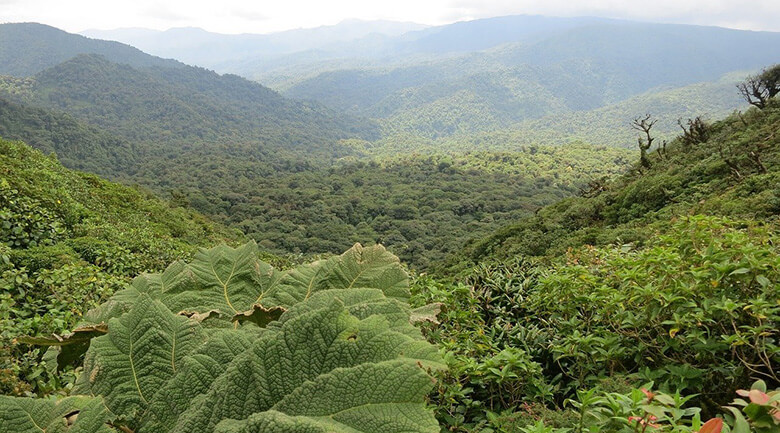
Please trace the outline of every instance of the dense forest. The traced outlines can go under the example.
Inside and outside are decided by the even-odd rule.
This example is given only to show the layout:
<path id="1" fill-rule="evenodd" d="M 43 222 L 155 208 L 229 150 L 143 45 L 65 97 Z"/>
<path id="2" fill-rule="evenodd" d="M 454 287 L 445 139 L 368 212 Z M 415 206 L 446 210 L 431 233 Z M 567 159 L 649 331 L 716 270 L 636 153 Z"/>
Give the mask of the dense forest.
<path id="1" fill-rule="evenodd" d="M 391 25 L 384 36 L 318 45 L 319 55 L 295 53 L 282 45 L 296 34 L 277 38 L 279 54 L 304 71 L 287 79 L 286 95 L 313 97 L 319 101 L 296 100 L 247 79 L 153 57 L 125 45 L 86 38 L 36 24 L 0 25 L 0 48 L 8 41 L 21 49 L 0 51 L 0 180 L 0 433 L 339 432 L 581 433 L 585 432 L 772 433 L 780 432 L 780 168 L 780 65 L 764 65 L 777 40 L 777 33 L 628 23 L 611 20 L 510 17 L 403 31 Z M 357 69 L 330 69 L 313 59 L 377 48 L 389 54 Z M 592 42 L 617 37 L 655 47 L 639 54 Z M 638 56 L 670 59 L 652 73 L 636 76 Z M 767 49 L 727 58 L 723 54 L 746 41 Z M 247 67 L 258 59 L 224 59 L 225 65 Z M 649 40 L 637 34 L 658 29 Z"/>
<path id="2" fill-rule="evenodd" d="M 383 244 L 416 269 L 426 269 L 458 249 L 470 237 L 485 234 L 560 198 L 573 194 L 590 179 L 617 174 L 628 166 L 630 152 L 611 147 L 580 144 L 564 147 L 474 146 L 465 154 L 457 146 L 401 135 L 379 138 L 380 128 L 371 121 L 342 116 L 317 104 L 287 100 L 275 92 L 243 79 L 178 64 L 173 68 L 133 66 L 111 62 L 102 56 L 84 54 L 30 76 L 0 78 L 0 93 L 6 113 L 0 120 L 0 127 L 8 139 L 20 139 L 45 152 L 55 152 L 66 167 L 87 170 L 126 183 L 143 185 L 163 197 L 201 212 L 222 223 L 237 228 L 275 254 L 316 254 L 341 252 L 356 242 Z M 52 43 L 45 33 L 39 43 Z M 469 147 L 470 136 L 460 142 Z"/>

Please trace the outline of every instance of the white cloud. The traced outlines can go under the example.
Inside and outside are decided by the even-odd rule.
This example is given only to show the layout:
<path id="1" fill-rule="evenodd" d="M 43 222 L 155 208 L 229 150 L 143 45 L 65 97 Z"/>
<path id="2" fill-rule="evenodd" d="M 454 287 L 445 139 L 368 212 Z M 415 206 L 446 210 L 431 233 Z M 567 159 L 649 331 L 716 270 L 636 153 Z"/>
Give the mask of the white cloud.
<path id="1" fill-rule="evenodd" d="M 652 2 L 632 0 L 385 0 L 378 1 L 364 0 L 285 0 L 281 1 L 209 0 L 68 0 L 0 0 L 0 19 L 6 22 L 37 21 L 75 32 L 90 28 L 146 27 L 160 29 L 181 26 L 193 26 L 224 33 L 267 32 L 296 28 L 333 24 L 348 18 L 401 20 L 432 24 L 442 24 L 461 20 L 513 14 L 537 14 L 555 16 L 577 16 L 586 15 L 652 21 L 714 25 L 748 29 L 780 31 L 780 0 L 752 0 L 748 6 L 743 0 L 656 0 Z"/>

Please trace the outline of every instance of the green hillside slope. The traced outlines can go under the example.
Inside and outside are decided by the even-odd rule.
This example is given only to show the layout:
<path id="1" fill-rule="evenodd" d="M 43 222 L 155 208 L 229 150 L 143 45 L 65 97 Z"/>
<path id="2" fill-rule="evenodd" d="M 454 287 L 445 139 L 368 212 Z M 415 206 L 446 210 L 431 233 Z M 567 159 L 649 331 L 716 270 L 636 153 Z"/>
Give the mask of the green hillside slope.
<path id="1" fill-rule="evenodd" d="M 116 42 L 91 39 L 83 36 L 68 33 L 50 26 L 34 23 L 7 23 L 0 25 L 0 75 L 9 75 L 21 77 L 32 76 L 43 70 L 65 61 L 79 54 L 97 54 L 116 62 L 131 65 L 135 67 L 148 67 L 155 66 L 171 68 L 183 67 L 183 64 L 174 60 L 166 60 L 146 54 L 136 48 Z"/>
<path id="2" fill-rule="evenodd" d="M 738 109 L 744 109 L 746 105 L 734 86 L 745 78 L 748 72 L 736 72 L 725 75 L 716 81 L 698 83 L 678 88 L 658 89 L 592 110 L 569 112 L 522 121 L 508 128 L 486 133 L 455 136 L 440 141 L 441 147 L 466 149 L 476 146 L 511 150 L 514 146 L 545 145 L 562 145 L 579 141 L 604 145 L 636 148 L 636 132 L 629 125 L 634 118 L 650 113 L 659 120 L 654 129 L 658 140 L 673 140 L 681 131 L 677 122 L 697 115 L 711 121 L 725 117 Z"/>
<path id="3" fill-rule="evenodd" d="M 441 323 L 427 327 L 428 339 L 444 347 L 450 372 L 439 375 L 440 387 L 432 396 L 445 430 L 466 433 L 483 431 L 563 433 L 573 431 L 612 432 L 660 431 L 693 432 L 713 431 L 776 432 L 780 424 L 777 418 L 780 354 L 780 107 L 777 100 L 761 111 L 753 109 L 707 125 L 670 143 L 665 152 L 651 154 L 648 167 L 638 164 L 627 174 L 608 181 L 595 181 L 580 197 L 565 199 L 467 246 L 440 270 L 456 275 L 451 280 L 422 275 L 414 285 L 418 303 L 443 302 Z M 705 430 L 702 422 L 714 417 Z"/>
<path id="4" fill-rule="evenodd" d="M 669 220 L 691 214 L 706 214 L 738 218 L 773 219 L 780 213 L 780 135 L 780 110 L 776 103 L 762 111 L 753 110 L 743 115 L 733 115 L 708 127 L 708 140 L 687 146 L 679 139 L 670 144 L 665 154 L 653 153 L 652 168 L 634 167 L 632 174 L 599 185 L 593 192 L 597 196 L 571 198 L 541 210 L 535 217 L 505 228 L 488 238 L 474 243 L 463 256 L 473 263 L 494 259 L 511 257 L 519 254 L 535 256 L 562 252 L 569 247 L 587 244 L 602 245 L 617 241 L 640 244 L 652 236 L 657 228 L 665 226 Z"/>
<path id="5" fill-rule="evenodd" d="M 209 246 L 222 242 L 236 243 L 241 238 L 240 234 L 213 223 L 196 213 L 159 200 L 150 193 L 105 181 L 93 175 L 67 170 L 55 159 L 44 155 L 23 143 L 0 140 L 0 295 L 0 388 L 3 393 L 22 393 L 31 385 L 40 392 L 61 386 L 38 365 L 42 352 L 23 345 L 11 345 L 11 339 L 27 334 L 64 332 L 74 325 L 82 312 L 102 301 L 140 272 L 160 270 L 173 260 L 189 257 L 199 246 Z"/>
<path id="6" fill-rule="evenodd" d="M 127 170 L 136 164 L 139 150 L 131 143 L 77 120 L 71 116 L 47 110 L 20 105 L 0 98 L 0 137 L 9 140 L 20 140 L 45 153 L 54 153 L 62 164 L 69 168 L 111 177 Z"/>
<path id="7" fill-rule="evenodd" d="M 95 55 L 81 55 L 37 74 L 21 89 L 6 92 L 8 96 L 27 104 L 66 112 L 126 139 L 145 146 L 149 152 L 159 152 L 220 145 L 243 149 L 244 153 L 264 154 L 270 157 L 281 151 L 298 154 L 316 151 L 327 154 L 334 151 L 334 141 L 342 138 L 359 137 L 370 138 L 375 135 L 370 124 L 337 114 L 318 105 L 287 100 L 269 89 L 235 76 L 221 76 L 209 71 L 192 67 L 136 69 L 130 66 L 114 63 Z"/>

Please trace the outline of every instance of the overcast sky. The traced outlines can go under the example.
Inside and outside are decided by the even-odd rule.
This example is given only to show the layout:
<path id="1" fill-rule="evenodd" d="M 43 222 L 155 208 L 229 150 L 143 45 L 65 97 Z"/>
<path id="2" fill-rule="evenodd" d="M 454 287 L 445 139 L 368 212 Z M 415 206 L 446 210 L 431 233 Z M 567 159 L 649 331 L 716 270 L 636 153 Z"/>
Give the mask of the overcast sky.
<path id="1" fill-rule="evenodd" d="M 289 29 L 335 24 L 345 19 L 378 19 L 406 21 L 435 25 L 470 19 L 515 14 L 537 14 L 553 16 L 596 16 L 647 21 L 714 25 L 740 29 L 780 31 L 780 0 L 512 0 L 263 0 L 257 1 L 229 0 L 0 0 L 0 22 L 41 22 L 72 32 L 77 32 L 88 29 L 111 29 L 123 27 L 142 27 L 162 30 L 173 27 L 199 27 L 210 31 L 224 33 L 265 33 Z"/>

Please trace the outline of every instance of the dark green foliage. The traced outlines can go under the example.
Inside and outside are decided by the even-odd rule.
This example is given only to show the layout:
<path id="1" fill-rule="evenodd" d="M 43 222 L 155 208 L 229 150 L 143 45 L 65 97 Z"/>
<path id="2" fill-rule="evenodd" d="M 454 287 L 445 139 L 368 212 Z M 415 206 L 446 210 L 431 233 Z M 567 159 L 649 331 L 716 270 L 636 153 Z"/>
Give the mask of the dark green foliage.
<path id="1" fill-rule="evenodd" d="M 761 378 L 769 390 L 780 385 L 777 373 L 780 360 L 780 308 L 777 303 L 780 276 L 777 184 L 780 150 L 777 136 L 780 108 L 772 103 L 763 110 L 754 109 L 710 125 L 693 120 L 686 133 L 662 152 L 650 154 L 653 166 L 604 182 L 585 194 L 540 209 L 535 215 L 470 245 L 449 272 L 461 271 L 454 286 L 424 276 L 414 286 L 418 303 L 443 302 L 442 323 L 426 328 L 430 339 L 446 347 L 450 369 L 433 400 L 438 404 L 440 417 L 453 431 L 554 432 L 556 428 L 571 428 L 575 431 L 634 431 L 649 423 L 676 426 L 678 432 L 697 431 L 704 419 L 722 414 L 721 407 L 732 399 L 735 391 Z M 761 431 L 762 416 L 755 406 L 747 414 L 729 410 L 726 421 L 739 431 Z M 641 380 L 669 395 L 610 388 L 615 381 L 638 385 Z"/>
<path id="2" fill-rule="evenodd" d="M 328 167 L 312 166 L 286 172 L 264 173 L 253 163 L 236 159 L 224 159 L 220 168 L 196 155 L 163 165 L 161 160 L 154 170 L 139 172 L 136 178 L 160 190 L 169 185 L 177 185 L 194 209 L 217 217 L 222 222 L 238 228 L 272 252 L 313 254 L 338 252 L 357 242 L 367 244 L 382 243 L 406 262 L 418 269 L 428 269 L 459 249 L 467 239 L 488 232 L 519 218 L 528 216 L 539 207 L 576 193 L 585 173 L 601 176 L 619 173 L 628 159 L 622 150 L 601 148 L 596 152 L 589 146 L 574 146 L 567 148 L 540 148 L 513 153 L 430 154 L 345 160 Z"/>
<path id="3" fill-rule="evenodd" d="M 0 98 L 0 137 L 10 140 L 21 140 L 45 153 L 54 153 L 63 165 L 73 169 L 87 171 L 109 177 L 115 176 L 136 164 L 137 150 L 135 146 L 126 141 L 89 126 L 67 115 L 21 105 Z"/>
<path id="4" fill-rule="evenodd" d="M 603 380 L 629 375 L 655 381 L 660 390 L 696 394 L 698 404 L 711 416 L 718 412 L 718 405 L 729 402 L 737 388 L 749 386 L 753 379 L 764 379 L 772 388 L 780 383 L 777 373 L 780 360 L 780 307 L 776 304 L 780 267 L 777 228 L 746 221 L 697 216 L 680 220 L 640 249 L 624 246 L 577 249 L 562 257 L 554 258 L 551 266 L 518 259 L 476 266 L 454 289 L 422 276 L 414 286 L 420 303 L 444 302 L 441 324 L 428 328 L 428 338 L 446 347 L 450 368 L 436 397 L 442 420 L 461 431 L 470 431 L 481 422 L 491 422 L 491 415 L 508 411 L 531 412 L 537 404 L 562 407 L 565 398 L 572 397 L 577 389 L 603 385 Z"/>
<path id="5" fill-rule="evenodd" d="M 52 244 L 65 233 L 61 223 L 55 220 L 52 213 L 41 205 L 37 200 L 19 194 L 17 190 L 13 189 L 5 179 L 0 179 L 0 229 L 0 242 L 14 248 L 26 248 Z"/>

